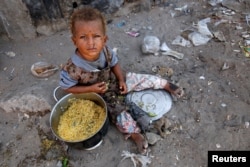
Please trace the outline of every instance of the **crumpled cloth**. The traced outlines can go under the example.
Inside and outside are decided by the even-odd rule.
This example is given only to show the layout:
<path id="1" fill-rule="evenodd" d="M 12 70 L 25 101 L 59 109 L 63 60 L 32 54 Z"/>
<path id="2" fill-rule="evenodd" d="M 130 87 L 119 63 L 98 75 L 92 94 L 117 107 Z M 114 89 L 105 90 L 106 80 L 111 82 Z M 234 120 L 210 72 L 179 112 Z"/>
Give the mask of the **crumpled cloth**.
<path id="1" fill-rule="evenodd" d="M 132 109 L 132 115 L 126 110 L 120 110 L 119 113 L 114 110 L 118 110 L 116 106 L 115 109 L 111 109 L 109 110 L 114 112 L 112 114 L 116 115 L 115 119 L 115 123 L 119 131 L 123 133 L 140 133 L 142 129 L 143 133 L 148 127 L 150 123 L 150 119 L 148 119 L 146 113 L 142 115 L 141 111 L 139 115 L 139 111 L 135 106 L 131 108 L 131 106 L 130 105 L 130 109 Z M 126 75 L 126 83 L 128 92 L 139 91 L 141 91 L 147 89 L 164 89 L 165 85 L 169 82 L 167 80 L 154 75 L 146 74 L 141 74 L 130 72 L 129 71 Z M 135 116 L 137 112 L 137 116 L 135 118 Z"/>
<path id="2" fill-rule="evenodd" d="M 118 116 L 117 114 L 116 121 L 116 125 L 119 130 L 123 133 L 129 133 L 127 134 L 134 133 L 140 133 L 140 129 L 137 124 L 136 122 L 126 110 L 122 111 Z"/>
<path id="3" fill-rule="evenodd" d="M 137 91 L 145 90 L 146 89 L 164 89 L 165 85 L 169 82 L 167 80 L 154 75 L 146 74 L 141 74 L 129 72 L 126 75 L 126 83 L 128 92 Z"/>

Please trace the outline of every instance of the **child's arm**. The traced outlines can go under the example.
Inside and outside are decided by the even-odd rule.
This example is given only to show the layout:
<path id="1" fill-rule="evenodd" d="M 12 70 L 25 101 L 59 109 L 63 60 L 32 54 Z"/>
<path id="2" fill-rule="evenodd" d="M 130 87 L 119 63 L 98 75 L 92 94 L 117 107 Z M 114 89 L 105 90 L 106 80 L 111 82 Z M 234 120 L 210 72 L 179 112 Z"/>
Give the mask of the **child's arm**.
<path id="1" fill-rule="evenodd" d="M 119 82 L 119 89 L 121 90 L 121 94 L 123 94 L 127 93 L 127 87 L 125 82 L 125 78 L 121 69 L 120 65 L 118 63 L 110 69 L 112 70 L 112 71 L 116 77 L 116 78 Z"/>
<path id="2" fill-rule="evenodd" d="M 105 93 L 107 89 L 106 84 L 105 82 L 101 82 L 88 86 L 82 86 L 78 85 L 70 87 L 70 88 L 64 90 L 70 93 L 87 93 L 91 92 L 98 93 Z"/>
<path id="3" fill-rule="evenodd" d="M 98 93 L 105 93 L 107 89 L 106 83 L 102 82 L 96 83 L 88 86 L 78 85 L 78 81 L 71 78 L 67 72 L 63 70 L 60 73 L 60 80 L 59 84 L 61 88 L 65 90 L 66 92 L 71 93 L 87 93 L 91 92 Z"/>

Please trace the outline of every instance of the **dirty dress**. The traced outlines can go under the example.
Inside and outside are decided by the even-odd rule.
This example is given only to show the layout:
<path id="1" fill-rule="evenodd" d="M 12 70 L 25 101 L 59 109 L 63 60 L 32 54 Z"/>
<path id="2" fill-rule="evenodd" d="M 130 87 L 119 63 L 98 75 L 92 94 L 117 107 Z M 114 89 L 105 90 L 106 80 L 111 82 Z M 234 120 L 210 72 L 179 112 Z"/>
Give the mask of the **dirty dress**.
<path id="1" fill-rule="evenodd" d="M 62 89 L 66 89 L 72 86 L 79 85 L 83 85 L 87 86 L 99 82 L 104 82 L 109 83 L 108 91 L 104 94 L 100 94 L 104 99 L 106 101 L 109 115 L 109 117 L 112 121 L 122 133 L 140 133 L 141 129 L 140 128 L 129 112 L 127 112 L 126 105 L 124 98 L 119 92 L 118 86 L 116 80 L 114 76 L 111 72 L 111 68 L 118 63 L 118 59 L 116 54 L 109 48 L 105 47 L 101 53 L 105 60 L 105 66 L 96 64 L 90 67 L 91 71 L 86 70 L 82 68 L 82 64 L 77 64 L 80 62 L 70 58 L 63 67 L 60 76 L 60 85 Z M 128 92 L 139 91 L 150 88 L 155 89 L 163 89 L 167 82 L 167 80 L 158 77 L 153 75 L 145 74 L 140 74 L 129 72 L 126 75 L 126 83 Z"/>

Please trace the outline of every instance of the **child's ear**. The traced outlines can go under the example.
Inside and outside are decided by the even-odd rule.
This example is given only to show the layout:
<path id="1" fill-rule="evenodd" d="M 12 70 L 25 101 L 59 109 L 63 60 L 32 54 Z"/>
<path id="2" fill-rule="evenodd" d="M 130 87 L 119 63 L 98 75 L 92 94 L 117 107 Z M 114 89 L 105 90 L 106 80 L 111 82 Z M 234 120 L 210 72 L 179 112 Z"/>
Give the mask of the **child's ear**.
<path id="1" fill-rule="evenodd" d="M 106 34 L 104 37 L 104 42 L 106 43 L 108 39 L 108 36 Z"/>
<path id="2" fill-rule="evenodd" d="M 76 45 L 76 41 L 74 37 L 74 36 L 71 37 L 73 43 L 75 44 L 73 45 Z"/>

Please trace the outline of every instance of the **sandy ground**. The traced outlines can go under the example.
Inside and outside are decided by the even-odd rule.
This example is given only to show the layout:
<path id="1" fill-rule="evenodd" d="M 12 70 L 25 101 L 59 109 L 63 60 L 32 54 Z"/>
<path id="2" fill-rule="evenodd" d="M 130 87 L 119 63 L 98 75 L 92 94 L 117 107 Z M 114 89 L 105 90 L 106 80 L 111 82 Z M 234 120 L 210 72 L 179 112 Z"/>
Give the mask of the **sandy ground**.
<path id="1" fill-rule="evenodd" d="M 207 156 L 208 150 L 250 150 L 249 124 L 250 120 L 250 80 L 249 76 L 250 66 L 250 59 L 246 57 L 239 46 L 239 41 L 244 41 L 241 34 L 249 29 L 241 12 L 237 12 L 230 16 L 217 12 L 217 17 L 214 13 L 221 6 L 212 7 L 203 1 L 195 2 L 189 1 L 181 2 L 173 0 L 167 4 L 154 7 L 150 12 L 139 11 L 139 8 L 132 5 L 124 7 L 114 16 L 110 18 L 112 22 L 108 24 L 109 46 L 117 48 L 121 65 L 125 70 L 137 72 L 155 73 L 151 70 L 153 66 L 172 68 L 174 72 L 172 77 L 162 76 L 165 78 L 183 87 L 186 93 L 184 97 L 174 102 L 170 111 L 164 116 L 170 120 L 172 125 L 169 129 L 167 137 L 150 146 L 149 156 L 151 160 L 150 167 L 183 166 L 198 167 L 207 166 Z M 63 31 L 48 37 L 40 37 L 33 40 L 25 40 L 17 42 L 11 41 L 0 41 L 1 54 L 0 69 L 0 93 L 1 97 L 0 110 L 0 163 L 0 167 L 57 166 L 62 166 L 61 161 L 67 158 L 70 166 L 95 167 L 113 167 L 134 166 L 130 159 L 123 160 L 121 155 L 124 150 L 137 154 L 136 145 L 130 140 L 126 141 L 121 133 L 112 125 L 104 139 L 102 145 L 91 151 L 70 147 L 55 139 L 50 129 L 49 122 L 50 111 L 56 103 L 52 95 L 53 90 L 58 84 L 59 72 L 47 78 L 38 78 L 33 76 L 30 71 L 31 65 L 40 61 L 45 61 L 59 66 L 67 60 L 74 50 L 68 31 Z M 221 31 L 225 37 L 225 41 L 220 42 L 213 38 L 204 45 L 187 47 L 171 45 L 172 41 L 184 30 L 189 28 L 200 20 L 212 16 L 212 21 L 208 24 L 211 31 Z M 180 60 L 170 56 L 160 54 L 156 56 L 151 54 L 146 55 L 141 52 L 142 39 L 147 35 L 153 35 L 159 38 L 161 43 L 166 42 L 170 49 L 184 54 L 184 58 Z M 131 28 L 140 29 L 140 36 L 133 38 L 124 32 Z M 174 10 L 175 7 L 182 7 L 188 4 L 188 9 L 185 13 Z M 222 18 L 227 21 L 216 26 L 214 24 Z M 11 50 L 15 55 L 8 54 Z M 125 25 L 119 24 L 125 20 Z"/>

